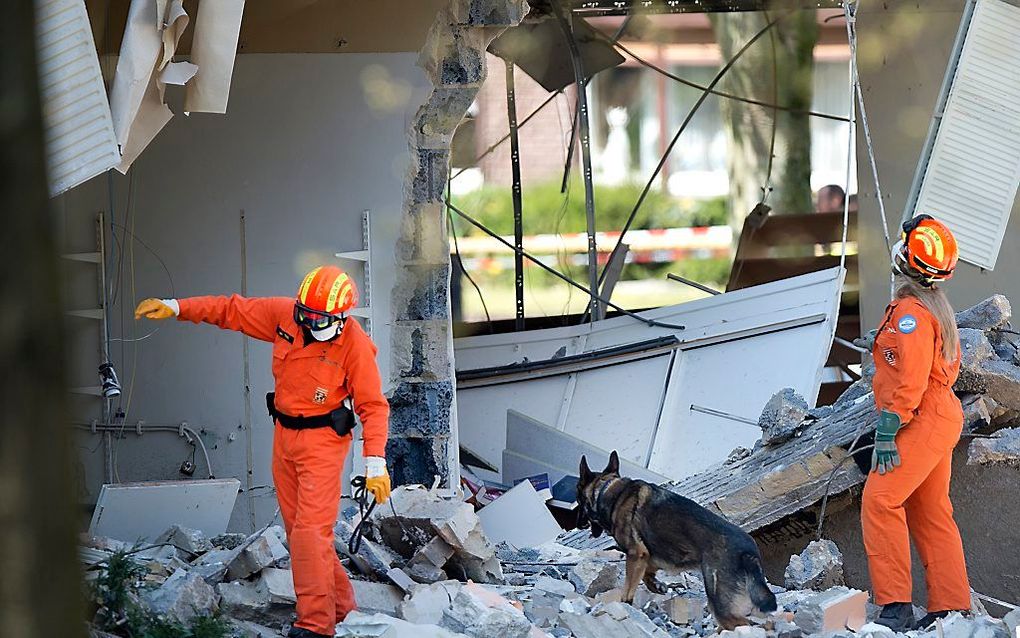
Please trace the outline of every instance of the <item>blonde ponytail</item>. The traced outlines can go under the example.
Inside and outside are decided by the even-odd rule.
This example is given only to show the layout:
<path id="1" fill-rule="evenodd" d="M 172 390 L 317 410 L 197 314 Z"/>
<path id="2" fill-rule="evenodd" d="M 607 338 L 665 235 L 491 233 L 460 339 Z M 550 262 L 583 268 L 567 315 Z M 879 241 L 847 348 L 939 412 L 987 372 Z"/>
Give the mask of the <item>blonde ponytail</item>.
<path id="1" fill-rule="evenodd" d="M 955 312 L 943 291 L 937 287 L 927 288 L 912 279 L 898 273 L 895 278 L 896 298 L 901 299 L 908 297 L 914 297 L 923 304 L 934 317 L 939 325 L 942 341 L 942 354 L 945 361 L 952 362 L 956 360 L 959 354 L 959 335 L 955 316 Z"/>

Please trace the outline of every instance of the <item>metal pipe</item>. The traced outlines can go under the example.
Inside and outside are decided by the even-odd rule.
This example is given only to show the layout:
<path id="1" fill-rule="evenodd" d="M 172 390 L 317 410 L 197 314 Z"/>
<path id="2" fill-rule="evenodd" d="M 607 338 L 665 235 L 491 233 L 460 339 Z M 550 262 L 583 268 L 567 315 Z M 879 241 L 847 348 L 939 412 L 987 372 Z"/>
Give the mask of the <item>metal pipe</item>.
<path id="1" fill-rule="evenodd" d="M 676 274 L 672 273 L 667 273 L 667 278 L 674 281 L 680 282 L 712 295 L 717 295 L 722 294 L 722 292 Z"/>
<path id="2" fill-rule="evenodd" d="M 693 404 L 691 404 L 690 409 L 692 411 L 707 414 L 758 427 L 758 422 L 747 418 L 706 407 Z"/>
<path id="3" fill-rule="evenodd" d="M 252 421 L 249 337 L 243 336 L 242 342 L 244 397 L 244 405 L 246 461 L 246 482 L 250 532 L 255 530 L 256 524 L 255 500 L 251 493 L 254 482 L 254 459 Z M 240 254 L 241 268 L 241 296 L 247 296 L 246 232 L 246 217 L 245 210 L 241 208 L 239 216 Z"/>
<path id="4" fill-rule="evenodd" d="M 199 434 L 185 423 L 177 424 L 150 424 L 139 421 L 131 428 L 139 437 L 146 432 L 173 432 L 183 437 L 186 432 L 195 442 L 202 452 L 209 472 L 209 478 L 214 478 L 214 473 L 206 447 Z M 120 433 L 125 432 L 129 429 L 126 424 L 118 425 L 100 425 L 78 421 L 70 421 L 70 424 L 77 428 L 87 430 L 93 433 Z"/>
<path id="5" fill-rule="evenodd" d="M 525 330 L 523 257 L 520 252 L 523 248 L 522 188 L 518 128 L 516 113 L 514 65 L 510 60 L 505 61 L 508 122 L 511 148 L 512 189 L 511 189 L 513 209 L 515 254 L 514 258 L 515 308 L 515 330 L 520 331 Z"/>
<path id="6" fill-rule="evenodd" d="M 589 307 L 589 314 L 592 322 L 597 315 L 598 307 L 597 291 L 600 284 L 597 258 L 596 229 L 592 165 L 590 143 L 590 127 L 583 65 L 579 48 L 573 33 L 570 20 L 562 5 L 560 0 L 553 0 L 554 11 L 569 48 L 574 73 L 577 96 L 577 110 L 578 132 L 582 155 L 583 178 L 585 193 L 586 227 L 588 241 Z"/>

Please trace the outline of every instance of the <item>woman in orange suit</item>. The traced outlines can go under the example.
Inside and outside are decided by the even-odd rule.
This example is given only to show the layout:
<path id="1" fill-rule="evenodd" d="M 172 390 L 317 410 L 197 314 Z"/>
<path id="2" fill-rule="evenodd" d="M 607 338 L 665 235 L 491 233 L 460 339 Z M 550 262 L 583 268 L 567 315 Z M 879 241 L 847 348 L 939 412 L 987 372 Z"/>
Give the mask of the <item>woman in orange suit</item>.
<path id="1" fill-rule="evenodd" d="M 970 610 L 970 592 L 962 544 L 949 496 L 952 454 L 962 430 L 963 411 L 952 389 L 960 368 L 960 348 L 955 314 L 939 284 L 952 276 L 958 257 L 957 242 L 947 226 L 927 215 L 920 215 L 903 224 L 903 236 L 892 252 L 896 296 L 886 310 L 872 349 L 876 368 L 873 384 L 875 402 L 880 414 L 870 472 L 863 494 L 862 525 L 875 602 L 883 607 L 877 622 L 900 632 L 913 628 L 910 537 L 914 542 L 926 570 L 929 614 L 917 624 L 925 627 L 954 610 Z"/>

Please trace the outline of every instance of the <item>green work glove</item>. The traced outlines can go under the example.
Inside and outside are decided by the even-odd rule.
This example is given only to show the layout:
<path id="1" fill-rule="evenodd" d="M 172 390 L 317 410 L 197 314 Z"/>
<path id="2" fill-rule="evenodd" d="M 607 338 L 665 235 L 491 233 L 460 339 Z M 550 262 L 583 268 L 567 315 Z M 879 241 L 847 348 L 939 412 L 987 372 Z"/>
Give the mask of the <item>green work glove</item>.
<path id="1" fill-rule="evenodd" d="M 895 441 L 896 434 L 901 427 L 901 421 L 899 415 L 882 409 L 876 431 L 874 447 L 872 457 L 871 472 L 877 471 L 881 474 L 885 474 L 901 464 L 900 456 Z"/>

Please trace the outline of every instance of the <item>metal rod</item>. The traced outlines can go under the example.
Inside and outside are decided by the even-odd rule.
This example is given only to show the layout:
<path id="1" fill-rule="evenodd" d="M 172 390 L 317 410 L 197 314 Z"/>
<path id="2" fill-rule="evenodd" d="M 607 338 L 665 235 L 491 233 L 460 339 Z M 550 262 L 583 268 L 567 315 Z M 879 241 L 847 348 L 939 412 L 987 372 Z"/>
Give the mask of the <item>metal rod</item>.
<path id="1" fill-rule="evenodd" d="M 870 354 L 870 351 L 853 343 L 852 342 L 837 336 L 833 338 L 834 342 L 861 353 L 864 354 Z"/>
<path id="2" fill-rule="evenodd" d="M 692 411 L 728 419 L 734 421 L 758 427 L 758 422 L 747 418 L 736 415 L 694 404 L 691 404 L 690 409 Z"/>
<path id="3" fill-rule="evenodd" d="M 694 281 L 673 273 L 667 273 L 667 278 L 674 281 L 680 282 L 712 295 L 717 295 L 722 294 L 721 291 L 716 290 Z"/>
<path id="4" fill-rule="evenodd" d="M 647 325 L 676 330 L 684 330 L 685 326 L 646 318 L 639 315 L 597 295 L 596 293 L 549 266 L 534 256 L 521 249 L 519 254 L 561 280 L 594 297 L 597 303 L 600 301 L 623 314 L 639 320 Z M 517 250 L 511 243 L 488 228 L 452 203 L 447 199 L 447 205 L 449 209 L 489 236 L 516 252 Z"/>
<path id="5" fill-rule="evenodd" d="M 588 242 L 589 314 L 593 322 L 597 315 L 598 305 L 597 291 L 600 283 L 597 258 L 595 210 L 590 142 L 590 131 L 587 99 L 585 87 L 585 75 L 579 47 L 573 33 L 569 15 L 564 9 L 560 0 L 553 0 L 554 9 L 562 31 L 569 47 L 574 74 L 577 94 L 577 109 L 578 131 L 582 155 L 583 178 L 585 193 L 586 229 Z"/>
<path id="6" fill-rule="evenodd" d="M 502 144 L 509 139 L 509 132 L 491 145 L 471 162 L 470 166 L 461 168 L 448 179 L 452 180 L 457 178 L 469 168 L 474 166 L 480 161 L 493 152 Z M 562 93 L 562 89 L 552 93 L 537 107 L 526 117 L 519 122 L 518 128 L 523 127 L 558 96 Z"/>
<path id="7" fill-rule="evenodd" d="M 709 95 L 711 90 L 719 83 L 729 70 L 749 48 L 779 22 L 792 15 L 794 11 L 789 11 L 771 20 L 742 46 L 720 69 L 702 94 L 689 111 L 673 137 L 645 185 L 625 223 L 617 239 L 617 244 L 621 244 L 657 177 L 667 163 L 668 158 L 680 137 Z M 598 280 L 600 284 L 606 273 L 604 271 Z"/>
<path id="8" fill-rule="evenodd" d="M 251 492 L 254 482 L 253 424 L 252 420 L 249 339 L 246 335 L 242 340 L 244 398 L 245 435 L 246 451 L 246 483 L 248 507 L 249 529 L 253 532 L 257 525 L 256 506 L 255 500 Z M 247 296 L 246 238 L 246 217 L 244 209 L 240 209 L 239 217 L 240 251 L 241 271 L 241 296 Z"/>
<path id="9" fill-rule="evenodd" d="M 514 65 L 510 60 L 505 61 L 506 79 L 507 107 L 511 152 L 512 186 L 511 190 L 513 207 L 515 252 L 514 261 L 515 307 L 516 311 L 515 322 L 515 329 L 522 332 L 525 328 L 524 285 L 523 258 L 521 254 L 523 242 L 522 193 L 519 138 L 516 114 Z"/>

